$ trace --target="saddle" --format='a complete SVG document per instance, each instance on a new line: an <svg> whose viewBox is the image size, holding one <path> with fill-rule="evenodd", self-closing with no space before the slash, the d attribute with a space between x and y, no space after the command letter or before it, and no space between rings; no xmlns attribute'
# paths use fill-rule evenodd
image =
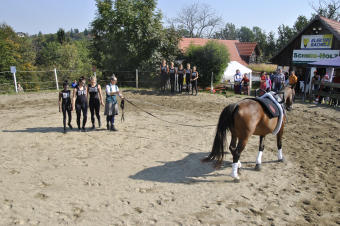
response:
<svg viewBox="0 0 340 226"><path fill-rule="evenodd" d="M270 117L268 118L275 118L280 116L280 111L276 103L274 103L272 99L267 96L262 97L261 95L261 97L251 98L254 100L260 103L263 108L268 116ZM282 99L279 95L274 92L270 92L271 94L280 105L282 103Z"/></svg>

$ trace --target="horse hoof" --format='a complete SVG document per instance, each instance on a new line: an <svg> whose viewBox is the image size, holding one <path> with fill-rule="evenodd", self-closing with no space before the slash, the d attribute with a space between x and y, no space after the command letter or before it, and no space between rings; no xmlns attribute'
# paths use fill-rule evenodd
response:
<svg viewBox="0 0 340 226"><path fill-rule="evenodd" d="M278 159L278 163L279 162L283 163L285 161L283 157L282 159Z"/></svg>
<svg viewBox="0 0 340 226"><path fill-rule="evenodd" d="M261 171L261 164L256 164L255 169L257 171Z"/></svg>

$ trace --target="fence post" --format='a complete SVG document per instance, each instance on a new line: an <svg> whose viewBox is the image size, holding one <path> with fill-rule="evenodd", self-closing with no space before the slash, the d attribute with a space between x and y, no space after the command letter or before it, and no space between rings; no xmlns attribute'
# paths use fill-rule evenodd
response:
<svg viewBox="0 0 340 226"><path fill-rule="evenodd" d="M138 90L138 69L136 69L136 87Z"/></svg>
<svg viewBox="0 0 340 226"><path fill-rule="evenodd" d="M15 89L16 93L18 93L17 84L16 76L16 72L14 72L13 74Z"/></svg>
<svg viewBox="0 0 340 226"><path fill-rule="evenodd" d="M211 92L213 92L213 73L212 71L211 80Z"/></svg>
<svg viewBox="0 0 340 226"><path fill-rule="evenodd" d="M57 72L56 68L54 68L54 72L56 83L56 87L59 92L59 87L58 83Z"/></svg>

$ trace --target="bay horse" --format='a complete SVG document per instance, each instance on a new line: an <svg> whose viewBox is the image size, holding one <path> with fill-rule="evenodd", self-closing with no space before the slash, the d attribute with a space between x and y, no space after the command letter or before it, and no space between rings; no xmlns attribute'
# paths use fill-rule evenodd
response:
<svg viewBox="0 0 340 226"><path fill-rule="evenodd" d="M202 159L203 162L207 162L215 160L215 168L220 168L225 154L226 136L227 131L231 131L231 141L229 147L229 149L233 156L232 171L231 176L235 182L239 182L238 169L241 168L240 156L246 145L251 135L256 135L260 136L258 157L257 155L255 170L261 170L262 154L264 150L264 141L266 135L272 133L275 129L279 119L278 117L274 118L269 118L260 103L252 99L245 99L239 102L231 104L224 108L224 109L220 115L214 140L212 150L208 157ZM276 136L277 137L278 161L283 163L282 144L282 138L284 129L284 125L286 117L287 116L283 115L282 125Z"/></svg>
<svg viewBox="0 0 340 226"><path fill-rule="evenodd" d="M289 86L285 86L283 91L284 93L283 97L285 106L285 107L289 112L292 108L292 107L294 99L295 92L294 88L293 88L288 85Z"/></svg>

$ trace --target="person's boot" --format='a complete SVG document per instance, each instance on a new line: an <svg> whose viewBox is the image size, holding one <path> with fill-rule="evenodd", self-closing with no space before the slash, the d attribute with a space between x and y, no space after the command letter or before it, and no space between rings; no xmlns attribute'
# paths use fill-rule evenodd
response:
<svg viewBox="0 0 340 226"><path fill-rule="evenodd" d="M94 130L95 128L95 124L93 122L91 129Z"/></svg>
<svg viewBox="0 0 340 226"><path fill-rule="evenodd" d="M73 128L70 122L69 121L68 125L71 130L73 129Z"/></svg>
<svg viewBox="0 0 340 226"><path fill-rule="evenodd" d="M98 127L101 128L101 122L102 121L98 120Z"/></svg>
<svg viewBox="0 0 340 226"><path fill-rule="evenodd" d="M110 130L109 122L107 122L107 130Z"/></svg>
<svg viewBox="0 0 340 226"><path fill-rule="evenodd" d="M63 133L66 134L67 133L66 126L64 126Z"/></svg>
<svg viewBox="0 0 340 226"><path fill-rule="evenodd" d="M83 132L87 132L85 126L84 128L83 126L81 131Z"/></svg>
<svg viewBox="0 0 340 226"><path fill-rule="evenodd" d="M113 124L112 126L111 124L111 131L118 131Z"/></svg>

